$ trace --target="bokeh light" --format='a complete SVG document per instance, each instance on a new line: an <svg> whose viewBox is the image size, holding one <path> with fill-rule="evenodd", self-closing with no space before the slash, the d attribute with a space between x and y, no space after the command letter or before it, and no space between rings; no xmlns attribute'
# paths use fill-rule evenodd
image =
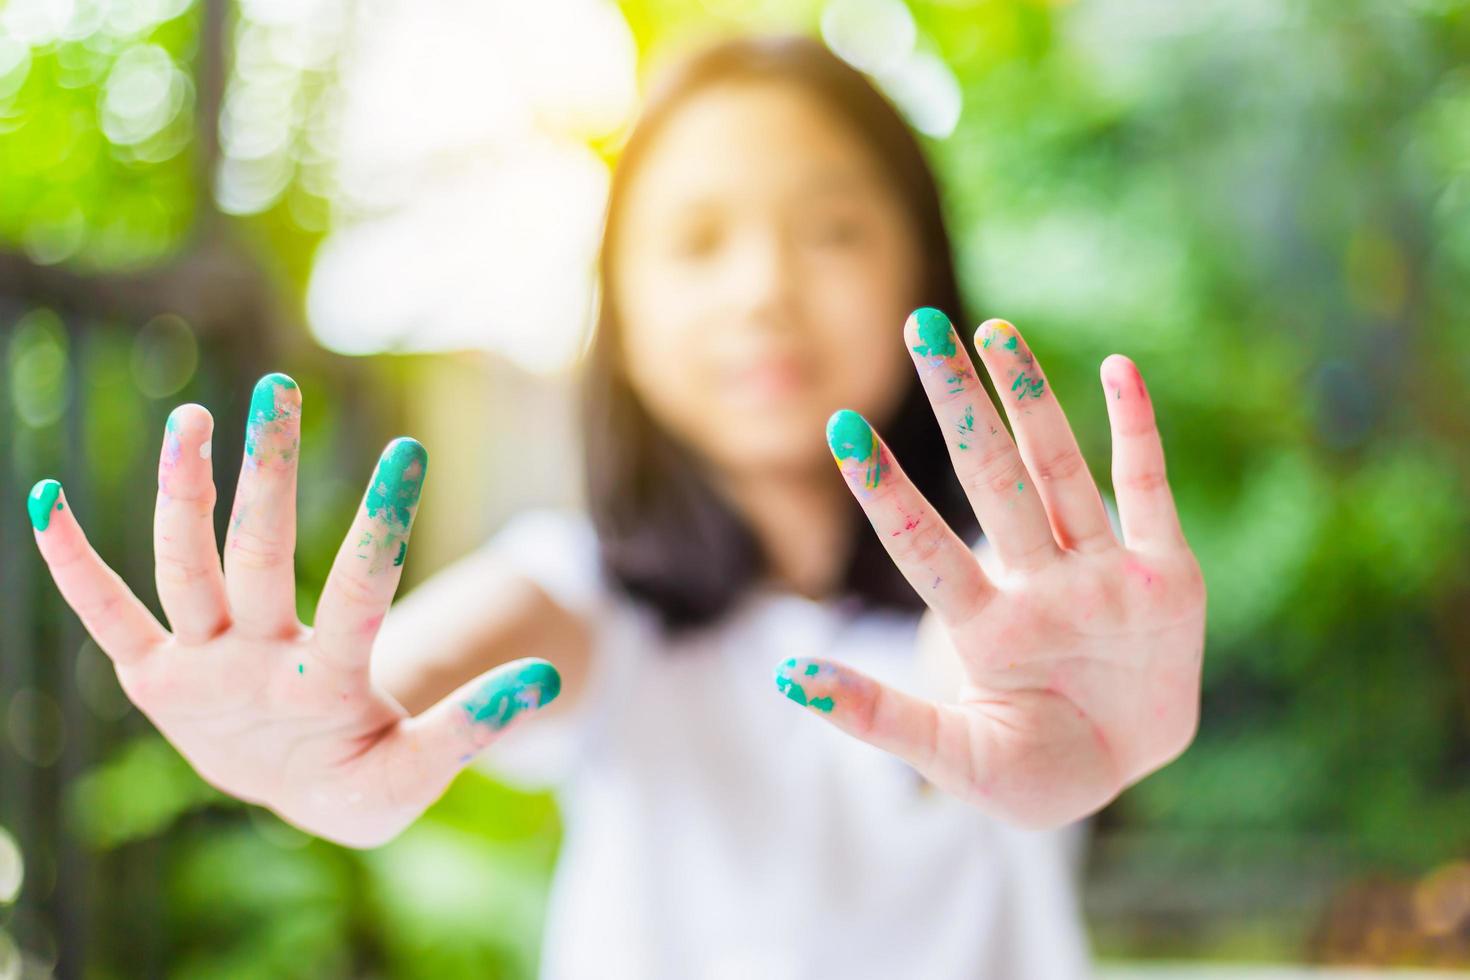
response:
<svg viewBox="0 0 1470 980"><path fill-rule="evenodd" d="M179 391L192 379L198 364L199 351L193 330L185 320L177 315L163 314L151 319L139 330L133 344L132 373L139 390L151 398L163 398Z"/></svg>
<svg viewBox="0 0 1470 980"><path fill-rule="evenodd" d="M55 699L45 692L32 687L23 687L12 694L6 706L5 729L11 746L19 757L34 765L43 767L53 765L59 758L66 743L66 729L60 706Z"/></svg>
<svg viewBox="0 0 1470 980"><path fill-rule="evenodd" d="M955 130L963 107L963 97L958 80L942 56L917 48L918 30L911 12L903 0L828 0L821 13L821 36L832 50L855 67L871 75L920 132L935 138L945 138Z"/></svg>
<svg viewBox="0 0 1470 980"><path fill-rule="evenodd" d="M11 834L0 825L0 905L12 904L19 894L24 881L24 862L18 845Z"/></svg>
<svg viewBox="0 0 1470 980"><path fill-rule="evenodd" d="M131 704L118 681L111 660L89 639L80 646L75 662L75 679L78 692L84 704L101 720L115 722L125 717L133 710Z"/></svg>
<svg viewBox="0 0 1470 980"><path fill-rule="evenodd" d="M50 310L35 310L21 317L15 324L6 350L10 395L16 416L27 425L38 428L58 421L69 403L70 385L68 374L68 340L59 317Z"/></svg>
<svg viewBox="0 0 1470 980"><path fill-rule="evenodd" d="M145 44L128 48L115 61L106 81L99 110L102 131L113 143L124 145L136 145L157 134L182 111L192 92L192 83L162 47Z"/></svg>
<svg viewBox="0 0 1470 980"><path fill-rule="evenodd" d="M489 348L532 370L554 371L568 365L581 348L589 314L595 252L607 182L606 166L587 148L587 139L611 134L627 121L635 93L635 52L629 30L615 6L600 0L561 0L536 6L382 3L365 12L349 41L339 82L333 228L317 256L308 291L308 319L318 340L335 351L358 354Z"/></svg>

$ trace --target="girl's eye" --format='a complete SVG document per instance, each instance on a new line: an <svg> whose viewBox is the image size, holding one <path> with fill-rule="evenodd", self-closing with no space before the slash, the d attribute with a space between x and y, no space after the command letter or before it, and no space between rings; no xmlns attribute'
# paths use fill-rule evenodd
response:
<svg viewBox="0 0 1470 980"><path fill-rule="evenodd" d="M708 257L717 251L721 243L721 234L719 229L710 225L703 225L685 229L676 234L672 247L674 254L680 258L697 259Z"/></svg>
<svg viewBox="0 0 1470 980"><path fill-rule="evenodd" d="M807 226L805 237L809 243L818 247L829 247L840 248L857 244L863 237L863 226L858 220L850 218L834 217L815 220Z"/></svg>

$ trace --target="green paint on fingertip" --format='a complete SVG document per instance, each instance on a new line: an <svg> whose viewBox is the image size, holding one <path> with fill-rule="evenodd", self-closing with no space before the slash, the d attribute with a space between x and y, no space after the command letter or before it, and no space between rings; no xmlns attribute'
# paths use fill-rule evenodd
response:
<svg viewBox="0 0 1470 980"><path fill-rule="evenodd" d="M809 697L804 687L788 673L796 667L796 660L788 660L777 668L775 682L777 689L791 701L827 713L833 711L834 701L831 696ZM804 676L813 677L819 675L820 667L817 663L806 664L802 672Z"/></svg>
<svg viewBox="0 0 1470 980"><path fill-rule="evenodd" d="M406 542L399 542L399 549L393 563L396 568L403 565L406 555Z"/></svg>
<svg viewBox="0 0 1470 980"><path fill-rule="evenodd" d="M259 379L256 388L257 392L267 387L272 391L277 388L289 390L294 390L298 388L297 383L289 376L280 372L271 372Z"/></svg>
<svg viewBox="0 0 1470 980"><path fill-rule="evenodd" d="M838 460L849 459L865 461L872 456L875 442L872 429L864 418L856 412L843 408L829 418L826 433L830 449Z"/></svg>
<svg viewBox="0 0 1470 980"><path fill-rule="evenodd" d="M255 457L261 435L268 424L287 420L294 414L295 408L289 404L285 407L278 405L277 392L283 390L297 390L297 383L285 374L275 372L263 376L257 383L252 394L247 422L245 452L248 457ZM288 457L294 448L285 451Z"/></svg>
<svg viewBox="0 0 1470 980"><path fill-rule="evenodd" d="M503 729L522 712L541 708L550 703L560 694L561 678L555 667L545 660L534 659L519 665L508 665L493 672L477 692L465 703L464 708L472 722L485 725L496 731Z"/></svg>
<svg viewBox="0 0 1470 980"><path fill-rule="evenodd" d="M778 675L776 679L777 688L784 693L787 698L799 704L805 706L808 702L804 689L800 684L795 682L790 676Z"/></svg>
<svg viewBox="0 0 1470 980"><path fill-rule="evenodd" d="M390 442L383 453L364 501L365 509L370 517L381 518L397 529L405 529L411 524L414 511L420 496L428 462L428 452L416 439L401 437Z"/></svg>
<svg viewBox="0 0 1470 980"><path fill-rule="evenodd" d="M297 668L298 674L304 674L304 663L298 663Z"/></svg>
<svg viewBox="0 0 1470 980"><path fill-rule="evenodd" d="M941 311L927 306L918 310L913 314L920 343L912 348L915 352L925 356L944 357L952 357L957 353L951 322Z"/></svg>
<svg viewBox="0 0 1470 980"><path fill-rule="evenodd" d="M1005 349L1012 351L1016 351L1018 348L1019 339L1017 335L1011 334L1007 339L1003 345Z"/></svg>
<svg viewBox="0 0 1470 980"><path fill-rule="evenodd" d="M878 487L882 471L881 459L876 452L876 439L872 429L864 418L854 411L843 409L833 414L829 419L826 433L830 449L838 462L849 459L868 464L864 474L864 484L870 488Z"/></svg>
<svg viewBox="0 0 1470 980"><path fill-rule="evenodd" d="M27 501L28 513L35 530L44 532L49 528L52 512L64 510L64 504L59 498L62 489L60 482L48 478L40 481L33 487Z"/></svg>
<svg viewBox="0 0 1470 980"><path fill-rule="evenodd" d="M279 420L286 414L277 403L277 390L296 390L298 387L295 381L285 374L275 372L263 376L257 383L253 391L250 406L249 420L252 424Z"/></svg>

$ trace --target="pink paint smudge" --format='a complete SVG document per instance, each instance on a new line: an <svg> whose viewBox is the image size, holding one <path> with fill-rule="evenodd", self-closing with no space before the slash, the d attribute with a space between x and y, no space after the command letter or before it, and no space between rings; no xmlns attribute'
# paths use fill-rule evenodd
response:
<svg viewBox="0 0 1470 980"><path fill-rule="evenodd" d="M1124 569L1125 573L1141 581L1146 589L1151 588L1156 577L1154 571L1135 558L1131 557L1125 562Z"/></svg>

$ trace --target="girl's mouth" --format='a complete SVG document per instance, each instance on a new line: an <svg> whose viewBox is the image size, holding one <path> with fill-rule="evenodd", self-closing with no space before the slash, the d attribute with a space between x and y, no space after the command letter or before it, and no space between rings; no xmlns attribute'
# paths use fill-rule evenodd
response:
<svg viewBox="0 0 1470 980"><path fill-rule="evenodd" d="M790 399L802 393L809 386L811 373L798 359L787 357L767 357L755 360L745 365L723 372L723 386L730 397L741 402L765 404Z"/></svg>

